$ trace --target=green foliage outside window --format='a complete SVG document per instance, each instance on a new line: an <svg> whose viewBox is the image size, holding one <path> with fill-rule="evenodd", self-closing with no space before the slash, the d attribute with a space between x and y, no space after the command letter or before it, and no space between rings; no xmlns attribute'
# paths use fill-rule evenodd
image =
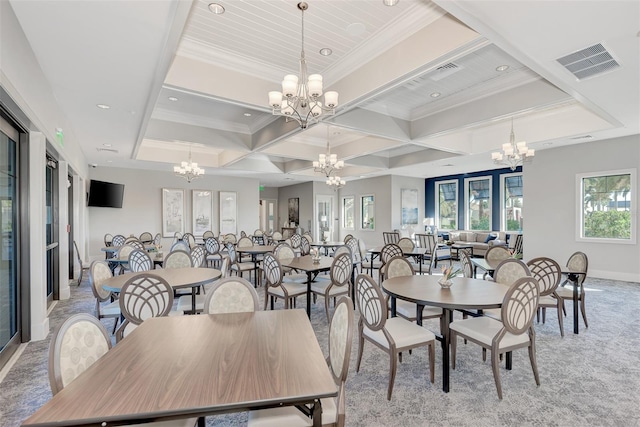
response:
<svg viewBox="0 0 640 427"><path fill-rule="evenodd" d="M631 239L631 213L628 211L593 211L585 214L584 229L584 237L627 239Z"/></svg>

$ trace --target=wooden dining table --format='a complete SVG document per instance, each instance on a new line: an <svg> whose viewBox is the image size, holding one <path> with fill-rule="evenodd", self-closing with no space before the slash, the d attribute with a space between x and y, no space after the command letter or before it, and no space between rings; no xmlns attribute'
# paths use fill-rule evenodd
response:
<svg viewBox="0 0 640 427"><path fill-rule="evenodd" d="M195 313L196 307L196 291L197 287L205 285L214 281L221 277L221 271L213 268L195 268L189 267L187 268L163 269L155 269L149 272L166 280L173 289L191 288L192 304L192 308L191 312L185 312L191 314ZM120 275L111 277L104 281L102 285L104 289L116 293L120 293L122 286L132 277L141 273L133 273L131 272Z"/></svg>
<svg viewBox="0 0 640 427"><path fill-rule="evenodd" d="M325 256L321 256L317 263L315 262L310 255L304 255L306 256L296 257L289 259L280 260L282 266L305 272L307 276L307 304L306 309L309 320L311 317L311 284L313 279L313 275L325 271L329 271L333 262L333 258Z"/></svg>
<svg viewBox="0 0 640 427"><path fill-rule="evenodd" d="M117 425L195 417L296 404L312 418L314 427L322 425L321 398L337 397L337 388L310 323L303 310L277 310L256 312L150 318L94 363L24 422L23 426Z"/></svg>
<svg viewBox="0 0 640 427"><path fill-rule="evenodd" d="M422 266L426 252L427 252L427 248L415 247L410 250L403 250L403 255L406 257L413 257L417 258L419 266L419 274L422 274ZM369 249L368 252L372 254L372 262L375 260L376 256L379 256L381 252L383 247L382 246Z"/></svg>
<svg viewBox="0 0 640 427"><path fill-rule="evenodd" d="M498 283L472 278L458 277L452 278L453 284L450 288L442 288L437 281L443 276L427 275L415 275L388 279L382 283L382 288L391 296L391 315L395 317L396 313L396 298L416 303L416 317L418 325L422 325L422 313L425 305L440 307L444 310L440 334L435 336L441 341L443 358L443 391L449 392L450 386L450 340L449 325L453 317L453 311L462 310L470 314L475 315L471 310L480 310L500 307L508 287ZM510 369L511 359L509 354L507 360L508 364L507 368Z"/></svg>
<svg viewBox="0 0 640 427"><path fill-rule="evenodd" d="M263 255L267 253L273 252L276 246L270 245L252 245L254 246L240 247L236 247L236 250L239 255L244 254L250 254L252 258L252 262L254 263L254 272L255 284L257 287L260 283L260 278L258 266L259 258L258 260L258 255Z"/></svg>

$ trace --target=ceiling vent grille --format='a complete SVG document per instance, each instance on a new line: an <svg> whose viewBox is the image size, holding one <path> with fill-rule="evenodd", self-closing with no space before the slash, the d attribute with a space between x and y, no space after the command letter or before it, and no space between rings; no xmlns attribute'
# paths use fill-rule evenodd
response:
<svg viewBox="0 0 640 427"><path fill-rule="evenodd" d="M463 67L451 62L438 67L433 71L428 74L429 78L434 81L439 81L463 69Z"/></svg>
<svg viewBox="0 0 640 427"><path fill-rule="evenodd" d="M97 151L100 152L107 152L118 153L118 151L117 149L109 148L97 148Z"/></svg>
<svg viewBox="0 0 640 427"><path fill-rule="evenodd" d="M557 61L575 76L579 80L594 76L620 67L619 63L611 55L600 43L597 44L557 59Z"/></svg>

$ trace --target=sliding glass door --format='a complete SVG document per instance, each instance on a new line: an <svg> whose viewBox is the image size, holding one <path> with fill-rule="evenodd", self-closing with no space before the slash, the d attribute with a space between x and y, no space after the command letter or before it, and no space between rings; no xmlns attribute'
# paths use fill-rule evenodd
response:
<svg viewBox="0 0 640 427"><path fill-rule="evenodd" d="M17 169L17 152L19 133L0 116L0 258L0 368L6 361L17 347L20 340L20 299L18 275L18 256L17 242L18 230Z"/></svg>

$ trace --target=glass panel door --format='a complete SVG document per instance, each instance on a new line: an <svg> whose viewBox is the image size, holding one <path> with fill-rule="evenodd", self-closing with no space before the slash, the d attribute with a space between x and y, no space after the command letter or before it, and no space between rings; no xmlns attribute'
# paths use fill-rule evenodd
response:
<svg viewBox="0 0 640 427"><path fill-rule="evenodd" d="M316 219L315 236L320 240L333 241L333 222L334 217L333 204L333 197L326 195L318 195L316 198Z"/></svg>
<svg viewBox="0 0 640 427"><path fill-rule="evenodd" d="M57 162L48 158L46 169L46 187L45 191L46 213L46 256L47 267L46 271L47 287L47 297L49 302L58 297L58 262L59 258L58 251L59 251L57 238L58 234L58 215L57 198L58 190L56 174Z"/></svg>
<svg viewBox="0 0 640 427"><path fill-rule="evenodd" d="M0 130L0 282L0 368L8 357L8 351L10 346L18 345L20 331L19 320L19 287L17 268L17 240L18 230L17 217L18 211L17 188L17 142L18 136L17 132L11 132L11 137ZM1 128L8 131L7 126Z"/></svg>

